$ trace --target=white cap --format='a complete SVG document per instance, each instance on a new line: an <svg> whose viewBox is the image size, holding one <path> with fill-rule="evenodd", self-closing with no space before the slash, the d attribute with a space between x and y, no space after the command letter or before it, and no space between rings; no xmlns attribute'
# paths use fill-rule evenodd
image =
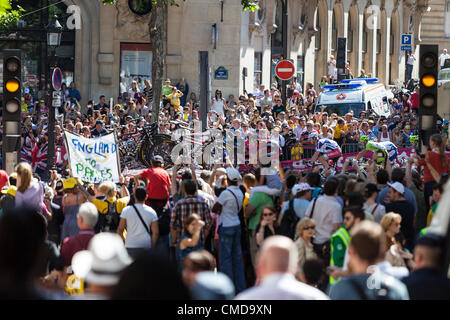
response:
<svg viewBox="0 0 450 320"><path fill-rule="evenodd" d="M314 188L310 187L311 186L307 183L302 183L298 184L295 184L292 189L292 193L294 196L299 192L303 191L314 190Z"/></svg>
<svg viewBox="0 0 450 320"><path fill-rule="evenodd" d="M88 250L79 251L72 257L72 268L76 276L86 280L87 282L103 286L109 286L116 285L120 278L120 274L126 267L132 263L132 260L128 254L121 237L114 233L104 232L96 235L91 239Z"/></svg>
<svg viewBox="0 0 450 320"><path fill-rule="evenodd" d="M396 183L388 183L389 186L395 190L403 195L405 193L405 189L402 183L398 182L394 182Z"/></svg>
<svg viewBox="0 0 450 320"><path fill-rule="evenodd" d="M229 180L232 181L237 181L241 179L241 176L238 170L234 168L230 167L229 166L226 170L226 174Z"/></svg>

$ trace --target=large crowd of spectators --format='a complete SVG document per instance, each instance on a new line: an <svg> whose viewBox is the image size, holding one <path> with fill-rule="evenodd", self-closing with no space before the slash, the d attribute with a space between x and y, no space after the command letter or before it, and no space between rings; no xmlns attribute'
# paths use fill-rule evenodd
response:
<svg viewBox="0 0 450 320"><path fill-rule="evenodd" d="M167 170L163 157L155 156L150 167L132 176L121 176L120 183L86 184L70 176L70 170L52 170L48 181L42 179L46 166L45 149L48 143L47 110L44 100L32 104L28 92L23 100L23 160L10 175L2 171L0 175L2 186L0 226L0 296L6 298L59 299L72 297L86 299L353 299L449 299L450 285L444 266L444 238L428 228L445 214L438 206L448 194L449 161L446 156L448 121L441 119L437 126L440 131L427 142L430 151L409 157L404 167L394 166L380 167L368 159L364 173L355 161L346 161L343 168L334 174L314 166L305 172L279 168L275 174L266 175L258 164L254 173L240 173L231 161L208 168L180 164ZM302 157L308 157L307 146L312 146L310 134L315 132L321 137L336 141L344 151L353 152L361 151L360 136L367 136L374 141L391 141L398 147L411 147L411 136L418 134L417 111L417 90L400 101L393 99L390 104L391 117L380 117L369 112L340 115L316 109L317 97L324 83L316 90L311 83L304 89L294 80L288 87L287 100L284 105L277 84L235 97L223 98L221 90L215 90L207 115L208 127L239 132L245 139L249 133L264 129L279 131L282 160L291 160L297 147ZM119 139L126 139L150 122L153 99L151 83L147 81L143 89L135 83L111 104L102 94L97 104L91 101L85 106L80 103L81 95L74 84L63 90L63 106L57 110L56 142L62 145L64 130L90 138L116 131ZM158 127L160 133L170 133L180 124L190 128L199 117L199 102L184 81L173 87L168 78L164 83ZM366 286L369 281L378 286Z"/></svg>

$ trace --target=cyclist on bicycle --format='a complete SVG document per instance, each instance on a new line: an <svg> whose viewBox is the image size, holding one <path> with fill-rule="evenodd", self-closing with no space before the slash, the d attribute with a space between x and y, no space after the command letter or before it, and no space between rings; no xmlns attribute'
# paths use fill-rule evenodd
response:
<svg viewBox="0 0 450 320"><path fill-rule="evenodd" d="M322 139L318 139L318 135L316 133L312 134L309 134L315 144L315 152L308 165L311 166L318 160L324 167L327 171L329 168L329 164L326 160L330 160L334 163L337 163L338 159L342 156L342 151L340 147L336 141L326 138Z"/></svg>
<svg viewBox="0 0 450 320"><path fill-rule="evenodd" d="M364 135L360 137L360 141L366 148L357 155L356 160L359 161L359 159L364 157L368 150L373 152L373 160L375 160L378 165L386 166L386 161L388 160L391 162L395 161L398 155L398 151L397 147L393 143L389 141L379 142L369 140L368 136Z"/></svg>

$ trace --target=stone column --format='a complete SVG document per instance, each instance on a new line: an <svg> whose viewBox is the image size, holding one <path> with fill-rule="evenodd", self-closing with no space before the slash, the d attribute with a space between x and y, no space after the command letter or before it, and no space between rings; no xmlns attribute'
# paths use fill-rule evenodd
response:
<svg viewBox="0 0 450 320"><path fill-rule="evenodd" d="M354 75L358 75L360 74L360 70L363 68L362 63L362 48L364 25L365 21L364 20L364 16L365 6L367 1L365 0L357 0L358 10L358 21L356 38L354 35L354 42L356 39L357 45L357 51L355 55L356 57L356 63L355 68L352 69Z"/></svg>
<svg viewBox="0 0 450 320"><path fill-rule="evenodd" d="M389 85L390 73L389 74L390 53L391 49L390 45L391 23L391 18L394 7L393 1L386 1L384 9L384 31L382 35L381 57L382 61L380 68L382 75L380 78L385 85Z"/></svg>

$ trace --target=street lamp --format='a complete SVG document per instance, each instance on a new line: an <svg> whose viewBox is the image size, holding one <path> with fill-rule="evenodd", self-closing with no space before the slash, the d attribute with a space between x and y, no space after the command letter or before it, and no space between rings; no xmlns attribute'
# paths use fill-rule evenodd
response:
<svg viewBox="0 0 450 320"><path fill-rule="evenodd" d="M63 28L57 19L57 16L55 15L47 26L46 28L47 32L47 45L51 48L55 48L59 46L61 42L62 32L63 32Z"/></svg>
<svg viewBox="0 0 450 320"><path fill-rule="evenodd" d="M48 145L47 168L45 175L47 177L49 177L49 170L53 169L55 162L55 108L60 106L53 106L52 100L53 98L53 90L54 90L51 78L54 70L57 65L57 61L56 50L60 45L62 36L63 28L55 15L50 22L46 28L47 32L47 45L50 53L49 58L49 65L47 79L50 89L48 93L47 102L49 107L48 126Z"/></svg>

